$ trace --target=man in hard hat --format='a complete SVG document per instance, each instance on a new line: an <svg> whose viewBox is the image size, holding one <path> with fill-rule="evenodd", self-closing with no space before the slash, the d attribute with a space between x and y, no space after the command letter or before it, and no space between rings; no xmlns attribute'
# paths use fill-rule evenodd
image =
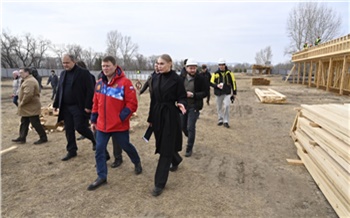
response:
<svg viewBox="0 0 350 218"><path fill-rule="evenodd" d="M318 36L315 41L315 47L317 45L321 42L321 38Z"/></svg>
<svg viewBox="0 0 350 218"><path fill-rule="evenodd" d="M219 68L216 72L213 73L211 77L210 84L214 89L214 95L216 96L216 100L218 117L218 121L217 125L219 126L223 125L224 127L229 128L229 119L230 103L235 97L237 93L237 88L235 78L233 73L227 68L225 60L221 58L218 62Z"/></svg>
<svg viewBox="0 0 350 218"><path fill-rule="evenodd" d="M203 107L203 100L207 95L208 90L207 86L207 82L206 82L204 77L200 76L197 70L197 62L192 59L188 59L186 63L186 68L185 66L186 71L181 76L183 79L185 88L187 92L187 100L188 104L186 109L188 110L185 114L181 114L181 123L183 132L187 138L187 146L186 150L185 157L189 157L192 155L192 151L194 144L196 132L196 122L199 116L199 112ZM170 170L174 171L178 167L172 166Z"/></svg>

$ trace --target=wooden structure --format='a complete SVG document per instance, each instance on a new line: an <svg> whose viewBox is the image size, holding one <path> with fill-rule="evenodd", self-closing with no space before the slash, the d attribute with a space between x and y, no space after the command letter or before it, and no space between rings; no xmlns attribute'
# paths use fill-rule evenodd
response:
<svg viewBox="0 0 350 218"><path fill-rule="evenodd" d="M339 217L350 217L350 127L350 104L326 104L322 105L301 105L301 109L299 109L290 133L296 147L298 155L313 178Z"/></svg>
<svg viewBox="0 0 350 218"><path fill-rule="evenodd" d="M256 70L260 71L259 72L259 74L270 74L271 72L271 66L259 65L252 65L252 74L256 74Z"/></svg>
<svg viewBox="0 0 350 218"><path fill-rule="evenodd" d="M336 92L342 95L345 94L350 94L350 34L347 35L315 46L314 46L295 53L292 56L292 61L294 65L287 77L286 82L292 74L293 79L293 83L308 85L308 87L315 87L330 91Z"/></svg>
<svg viewBox="0 0 350 218"><path fill-rule="evenodd" d="M277 103L275 104L281 103L285 103L286 101L286 96L272 89L268 89L264 90L257 88L256 87L255 92L259 99L262 103Z"/></svg>
<svg viewBox="0 0 350 218"><path fill-rule="evenodd" d="M270 85L270 80L269 80L265 78L252 78L252 85Z"/></svg>

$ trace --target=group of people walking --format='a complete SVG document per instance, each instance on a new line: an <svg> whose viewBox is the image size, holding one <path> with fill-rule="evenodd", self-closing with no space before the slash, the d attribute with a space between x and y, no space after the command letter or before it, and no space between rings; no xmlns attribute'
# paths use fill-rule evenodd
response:
<svg viewBox="0 0 350 218"><path fill-rule="evenodd" d="M59 109L58 122L64 121L66 139L67 143L66 147L67 153L61 161L67 161L77 156L78 149L75 136L75 131L91 141L95 155L97 178L88 186L87 190L93 190L107 183L108 168L106 162L110 158L107 149L108 140L112 137L115 160L113 167L118 167L122 162L121 155L122 149L134 165L134 172L137 176L142 173L141 159L136 148L130 141L129 133L131 116L136 111L138 106L137 93L131 81L126 76L114 57L108 55L102 59L102 69L97 83L87 69L79 66L73 55L67 54L62 57L62 64L64 68L58 79L53 70L48 82L54 87L57 82L57 87L52 96L54 110ZM210 94L210 87L213 87L216 98L218 117L218 124L229 128L229 109L231 100L236 94L237 87L233 73L229 71L224 60L220 59L218 64L219 68L211 76L205 64L201 67L201 71L197 70L198 64L194 59L187 59L183 71L180 76L172 69L173 63L171 57L167 54L162 54L157 60L154 67L154 73L149 77L140 93L141 95L148 87L150 92L150 106L147 120L155 138L155 153L159 154L158 164L155 171L154 184L152 195L157 196L161 194L167 183L169 171L176 171L183 160L179 153L182 149L182 132L187 138L185 158L192 156L196 133L196 123L203 105L203 99L207 97L206 102L209 106ZM41 126L37 125L40 110L27 118L27 114L19 113L23 119L20 130L20 136L12 141L24 143L30 121L41 138L35 144L47 143L47 137ZM25 68L20 71L21 78L31 84L33 96L36 96L28 101L40 106L39 93L39 85ZM24 91L20 91L18 108L23 107L26 101L23 101ZM20 90L28 87L21 83ZM90 126L86 125L90 119ZM21 71L28 73L22 75Z"/></svg>

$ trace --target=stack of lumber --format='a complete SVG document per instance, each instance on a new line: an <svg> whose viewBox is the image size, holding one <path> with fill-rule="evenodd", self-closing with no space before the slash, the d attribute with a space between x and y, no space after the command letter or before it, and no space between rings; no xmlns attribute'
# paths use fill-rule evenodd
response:
<svg viewBox="0 0 350 218"><path fill-rule="evenodd" d="M40 118L42 126L45 128L43 129L49 130L53 129L54 130L58 127L57 120L58 112L55 112L50 104L46 107L42 107L41 110L41 118Z"/></svg>
<svg viewBox="0 0 350 218"><path fill-rule="evenodd" d="M41 113L40 118L41 124L47 132L59 131L63 131L64 130L64 126L63 122L57 123L58 117L58 110L56 111L55 112L51 104L48 104L50 105L41 108ZM31 130L34 128L30 125L29 129Z"/></svg>
<svg viewBox="0 0 350 218"><path fill-rule="evenodd" d="M323 193L336 212L341 217L350 217L350 104L324 104L322 105L302 105L298 112L291 130L290 134L293 139L296 146L298 155L301 159L309 172Z"/></svg>
<svg viewBox="0 0 350 218"><path fill-rule="evenodd" d="M252 78L252 85L270 85L270 80L269 80L265 78Z"/></svg>
<svg viewBox="0 0 350 218"><path fill-rule="evenodd" d="M257 88L256 87L255 92L259 99L262 103L285 103L286 101L286 96L272 89L266 89L264 90Z"/></svg>

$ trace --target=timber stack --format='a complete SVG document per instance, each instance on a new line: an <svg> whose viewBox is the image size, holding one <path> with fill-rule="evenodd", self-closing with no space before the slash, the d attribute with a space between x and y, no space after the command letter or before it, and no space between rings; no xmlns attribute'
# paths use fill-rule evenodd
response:
<svg viewBox="0 0 350 218"><path fill-rule="evenodd" d="M296 147L298 155L313 178L333 208L340 217L350 217L350 129L349 125L350 121L350 104L325 104L321 105L302 105L298 111L290 133Z"/></svg>
<svg viewBox="0 0 350 218"><path fill-rule="evenodd" d="M261 102L264 103L270 103L277 104L286 103L286 96L272 89L263 89L255 88L255 93L258 97Z"/></svg>
<svg viewBox="0 0 350 218"><path fill-rule="evenodd" d="M252 85L270 85L270 80L269 80L265 78L252 78Z"/></svg>

